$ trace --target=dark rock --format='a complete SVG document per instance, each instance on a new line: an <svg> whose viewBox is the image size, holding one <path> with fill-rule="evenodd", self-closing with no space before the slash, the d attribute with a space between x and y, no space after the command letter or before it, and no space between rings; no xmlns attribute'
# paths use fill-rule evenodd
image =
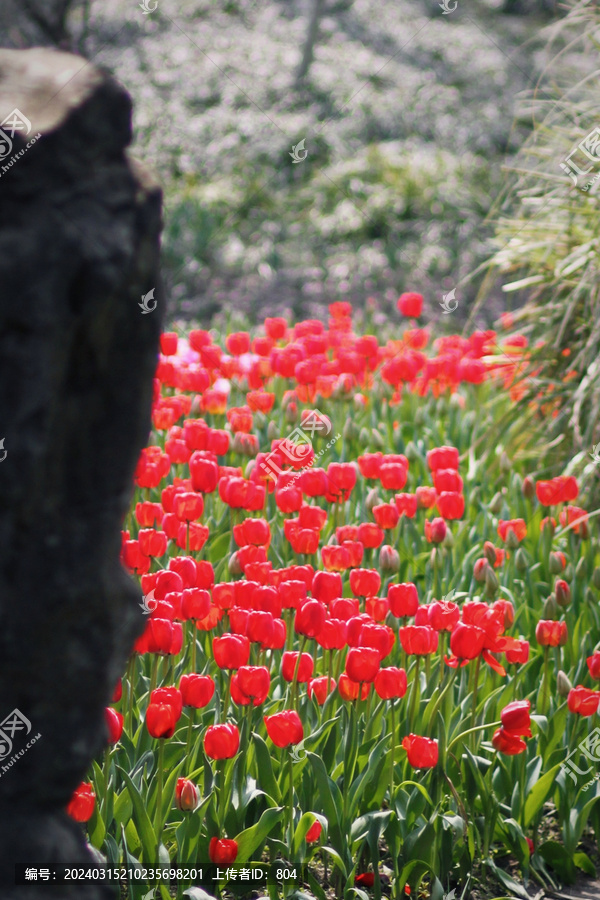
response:
<svg viewBox="0 0 600 900"><path fill-rule="evenodd" d="M36 866L94 864L86 849L83 830L62 811L106 739L103 712L143 623L138 590L119 565L120 530L131 496L133 470L149 432L152 386L164 303L158 273L161 196L159 188L124 152L132 134L130 97L114 80L81 58L49 50L0 51L0 123L13 148L0 162L0 434L6 455L0 462L0 721L17 709L31 722L31 735L42 735L6 772L0 768L0 883L3 900L32 900L40 895L91 900L115 896L111 888L88 886L53 888L44 885L14 888L14 863ZM154 287L159 307L145 316L137 304ZM24 748L31 736L16 732L10 756Z"/></svg>

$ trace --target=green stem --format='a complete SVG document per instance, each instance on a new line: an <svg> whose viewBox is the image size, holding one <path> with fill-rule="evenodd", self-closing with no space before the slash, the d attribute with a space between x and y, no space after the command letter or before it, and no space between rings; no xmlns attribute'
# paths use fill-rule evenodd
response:
<svg viewBox="0 0 600 900"><path fill-rule="evenodd" d="M292 862L293 843L294 823L293 783L293 760L290 752L288 756L289 793L289 799L288 803L289 807L289 841L288 845L289 853L289 861Z"/></svg>
<svg viewBox="0 0 600 900"><path fill-rule="evenodd" d="M474 678L474 685L472 703L471 729L475 728L477 707L478 683L479 673L482 657L479 655L476 662Z"/></svg>
<svg viewBox="0 0 600 900"><path fill-rule="evenodd" d="M409 726L410 731L412 731L416 714L417 696L419 687L418 682L419 682L420 656L417 656L415 662L415 672L412 686L410 703Z"/></svg>
<svg viewBox="0 0 600 900"><path fill-rule="evenodd" d="M233 670L229 668L228 673L227 684L224 703L222 713L222 722L225 724L231 695L231 685L233 674Z"/></svg>
<svg viewBox="0 0 600 900"><path fill-rule="evenodd" d="M154 827L157 842L156 859L159 860L159 851L161 843L162 821L162 804L163 786L164 764L164 748L165 740L159 738L158 758L157 767L157 796Z"/></svg>
<svg viewBox="0 0 600 900"><path fill-rule="evenodd" d="M186 744L186 760L189 759L192 741L193 731L195 720L196 710L193 706L190 710Z"/></svg>
<svg viewBox="0 0 600 900"><path fill-rule="evenodd" d="M392 699L390 703L391 727L391 754L390 777L390 804L389 808L392 809L393 800L394 780L395 750L395 708L394 699Z"/></svg>
<svg viewBox="0 0 600 900"><path fill-rule="evenodd" d="M127 701L126 714L127 718L126 723L126 730L128 735L132 740L133 736L132 731L133 709L134 686L133 683L136 658L136 654L132 653L128 664L126 681L127 685Z"/></svg>
<svg viewBox="0 0 600 900"><path fill-rule="evenodd" d="M159 658L158 654L154 654L152 661L151 675L150 690L150 694L156 688L157 684L158 668L159 662Z"/></svg>
<svg viewBox="0 0 600 900"><path fill-rule="evenodd" d="M463 738L473 733L484 730L487 728L497 728L502 724L501 721L490 723L485 723L469 729L461 733L454 738L447 747L446 753L449 753L452 747Z"/></svg>
<svg viewBox="0 0 600 900"><path fill-rule="evenodd" d="M540 715L547 715L549 703L549 647L545 645L544 650L543 676L541 694L541 704Z"/></svg>

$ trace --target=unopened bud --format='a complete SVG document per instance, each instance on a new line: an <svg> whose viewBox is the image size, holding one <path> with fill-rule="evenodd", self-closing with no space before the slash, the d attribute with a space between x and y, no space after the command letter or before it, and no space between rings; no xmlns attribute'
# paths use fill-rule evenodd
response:
<svg viewBox="0 0 600 900"><path fill-rule="evenodd" d="M410 462L414 462L419 458L419 454L417 449L413 441L409 441L406 445L404 453L407 458Z"/></svg>
<svg viewBox="0 0 600 900"><path fill-rule="evenodd" d="M527 571L529 567L529 565L525 551L520 547L515 554L515 567L519 573L523 573Z"/></svg>
<svg viewBox="0 0 600 900"><path fill-rule="evenodd" d="M380 432L376 429L372 429L372 442L375 447L379 450L383 449L385 445L384 440Z"/></svg>
<svg viewBox="0 0 600 900"><path fill-rule="evenodd" d="M250 459L246 465L244 472L244 476L246 479L250 479L251 474L254 469L256 465L256 459Z"/></svg>
<svg viewBox="0 0 600 900"><path fill-rule="evenodd" d="M423 409L420 405L416 410L414 419L415 423L418 427L422 427L425 423L425 414Z"/></svg>
<svg viewBox="0 0 600 900"><path fill-rule="evenodd" d="M352 418L348 417L346 421L342 430L343 439L347 440L351 439L357 436L359 432L357 427Z"/></svg>
<svg viewBox="0 0 600 900"><path fill-rule="evenodd" d="M267 436L269 441L276 440L280 435L280 429L275 421L271 420L268 424L267 429Z"/></svg>
<svg viewBox="0 0 600 900"><path fill-rule="evenodd" d="M499 514L502 507L503 501L503 497L501 493L497 492L492 499L489 506L490 511L495 515Z"/></svg>
<svg viewBox="0 0 600 900"><path fill-rule="evenodd" d="M523 480L521 489L523 496L528 500L532 500L535 495L535 482L531 476L526 476Z"/></svg>
<svg viewBox="0 0 600 900"><path fill-rule="evenodd" d="M370 435L369 430L365 427L361 427L359 434L359 443L361 448L365 449L369 447Z"/></svg>
<svg viewBox="0 0 600 900"><path fill-rule="evenodd" d="M285 410L285 420L290 424L295 424L298 420L298 410L297 405L295 401L290 401L287 406Z"/></svg>
<svg viewBox="0 0 600 900"><path fill-rule="evenodd" d="M506 452L503 450L500 459L500 470L505 474L511 471L512 465L511 461Z"/></svg>
<svg viewBox="0 0 600 900"><path fill-rule="evenodd" d="M507 532L506 539L506 547L512 550L516 550L519 546L519 540L513 528L509 528Z"/></svg>
<svg viewBox="0 0 600 900"><path fill-rule="evenodd" d="M565 672L563 670L559 670L557 674L557 692L561 697L566 698L572 689L572 684Z"/></svg>
<svg viewBox="0 0 600 900"><path fill-rule="evenodd" d="M562 579L558 579L555 584L555 596L557 604L561 607L566 607L570 604L571 598L571 591L567 582Z"/></svg>
<svg viewBox="0 0 600 900"><path fill-rule="evenodd" d="M485 588L487 596L492 597L495 595L498 590L499 586L499 582L494 569L489 565L486 571L485 582Z"/></svg>
<svg viewBox="0 0 600 900"><path fill-rule="evenodd" d="M237 550L229 558L228 566L229 574L235 577L242 575L243 571L238 559Z"/></svg>
<svg viewBox="0 0 600 900"><path fill-rule="evenodd" d="M198 807L200 800L200 792L197 786L189 779L180 778L177 782L175 794L175 799L177 808L183 811L193 811Z"/></svg>
<svg viewBox="0 0 600 900"><path fill-rule="evenodd" d="M379 557L379 565L382 571L388 573L397 572L400 567L400 559L399 552L394 548L389 545L383 545L380 550Z"/></svg>
<svg viewBox="0 0 600 900"><path fill-rule="evenodd" d="M477 582L481 583L485 582L487 569L489 568L489 564L488 560L484 557L477 559L474 565L473 573L474 577Z"/></svg>
<svg viewBox="0 0 600 900"><path fill-rule="evenodd" d="M232 448L233 452L242 454L246 456L252 457L256 456L258 449L258 443L255 435L241 432L235 432L232 443Z"/></svg>
<svg viewBox="0 0 600 900"><path fill-rule="evenodd" d="M577 579L583 579L587 580L587 561L585 557L586 556L582 556L577 564L575 571Z"/></svg>
<svg viewBox="0 0 600 900"><path fill-rule="evenodd" d="M556 618L558 614L558 605L556 602L555 596L552 594L544 602L542 618L547 620Z"/></svg>
<svg viewBox="0 0 600 900"><path fill-rule="evenodd" d="M448 528L442 543L443 547L450 550L454 547L454 539L451 530Z"/></svg>
<svg viewBox="0 0 600 900"><path fill-rule="evenodd" d="M565 556L556 552L552 551L549 557L549 567L550 573L554 575L559 574L564 570L565 566L563 561Z"/></svg>
<svg viewBox="0 0 600 900"><path fill-rule="evenodd" d="M486 558L490 564L494 565L496 561L496 549L491 541L485 541L483 549Z"/></svg>
<svg viewBox="0 0 600 900"><path fill-rule="evenodd" d="M382 502L377 493L377 488L372 488L367 492L367 496L365 501L365 505L368 512L371 512L374 506L378 505Z"/></svg>

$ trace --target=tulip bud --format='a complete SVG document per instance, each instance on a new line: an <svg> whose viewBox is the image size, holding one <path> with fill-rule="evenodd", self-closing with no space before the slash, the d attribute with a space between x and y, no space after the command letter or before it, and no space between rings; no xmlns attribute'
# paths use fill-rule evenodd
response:
<svg viewBox="0 0 600 900"><path fill-rule="evenodd" d="M287 423L291 424L295 424L298 419L298 412L297 405L295 401L290 401L287 406L285 410L285 419Z"/></svg>
<svg viewBox="0 0 600 900"><path fill-rule="evenodd" d="M485 582L486 578L486 573L489 567L489 563L485 556L475 561L473 572L474 577L477 582L481 583Z"/></svg>
<svg viewBox="0 0 600 900"><path fill-rule="evenodd" d="M269 423L267 427L267 437L270 442L276 439L280 436L279 433L280 430L276 422L272 420Z"/></svg>
<svg viewBox="0 0 600 900"><path fill-rule="evenodd" d="M366 448L369 446L370 438L370 433L366 427L361 427L359 434L359 443L361 447Z"/></svg>
<svg viewBox="0 0 600 900"><path fill-rule="evenodd" d="M372 488L368 491L366 499L365 504L367 511L371 512L374 506L379 505L381 501L377 493L377 488Z"/></svg>
<svg viewBox="0 0 600 900"><path fill-rule="evenodd" d="M571 598L571 592L568 583L562 579L558 579L555 584L555 596L557 604L561 607L566 607L570 604Z"/></svg>
<svg viewBox="0 0 600 900"><path fill-rule="evenodd" d="M520 491L522 494L522 488L523 480L519 474L515 472L512 478L512 489L516 492Z"/></svg>
<svg viewBox="0 0 600 900"><path fill-rule="evenodd" d="M502 507L503 501L503 497L501 493L497 492L492 499L490 503L489 508L493 515L498 515Z"/></svg>
<svg viewBox="0 0 600 900"><path fill-rule="evenodd" d="M486 558L490 564L494 565L496 561L496 551L495 547L491 541L485 541L483 549Z"/></svg>
<svg viewBox="0 0 600 900"><path fill-rule="evenodd" d="M423 409L420 405L416 410L414 419L415 423L418 427L422 427L425 423L425 414Z"/></svg>
<svg viewBox="0 0 600 900"><path fill-rule="evenodd" d="M389 545L383 545L380 550L379 557L379 566L383 572L398 572L400 565L400 557L398 551Z"/></svg>
<svg viewBox="0 0 600 900"><path fill-rule="evenodd" d="M194 811L198 806L200 799L200 793L198 788L193 782L188 779L183 778L179 778L176 785L175 798L177 808L183 811Z"/></svg>
<svg viewBox="0 0 600 900"><path fill-rule="evenodd" d="M385 445L384 440L380 432L376 429L372 429L372 442L375 448L379 450L383 449Z"/></svg>
<svg viewBox="0 0 600 900"><path fill-rule="evenodd" d="M587 587L584 594L585 602L588 604L592 604L596 602L596 599L590 587Z"/></svg>
<svg viewBox="0 0 600 900"><path fill-rule="evenodd" d="M586 559L583 555L577 564L575 571L577 579L586 579L586 575L587 563Z"/></svg>
<svg viewBox="0 0 600 900"><path fill-rule="evenodd" d="M190 410L190 417L195 418L202 416L201 403L201 396L198 394L194 395L194 396Z"/></svg>
<svg viewBox="0 0 600 900"><path fill-rule="evenodd" d="M554 595L550 595L544 603L543 610L542 614L544 619L555 619L558 614L558 606L555 599Z"/></svg>
<svg viewBox="0 0 600 900"><path fill-rule="evenodd" d="M515 556L515 567L519 573L523 573L527 571L529 567L529 565L525 551L521 547L517 549Z"/></svg>
<svg viewBox="0 0 600 900"><path fill-rule="evenodd" d="M500 469L502 473L506 474L511 471L512 465L511 461L506 452L507 451L502 451L500 459Z"/></svg>
<svg viewBox="0 0 600 900"><path fill-rule="evenodd" d="M231 556L229 560L228 566L229 574L235 577L242 575L243 571L239 562L237 551L235 551Z"/></svg>
<svg viewBox="0 0 600 900"><path fill-rule="evenodd" d="M406 445L404 453L408 460L411 462L418 460L419 454L417 449L413 441L409 441Z"/></svg>
<svg viewBox="0 0 600 900"><path fill-rule="evenodd" d="M490 566L487 567L485 579L485 591L487 596L491 598L494 597L499 587L499 582L494 569Z"/></svg>
<svg viewBox="0 0 600 900"><path fill-rule="evenodd" d="M244 472L244 476L246 479L250 479L251 474L256 465L256 460L251 458L246 465Z"/></svg>
<svg viewBox="0 0 600 900"><path fill-rule="evenodd" d="M454 545L454 538L449 528L446 532L442 545L447 549L452 549Z"/></svg>
<svg viewBox="0 0 600 900"><path fill-rule="evenodd" d="M523 495L525 499L530 500L534 499L535 493L535 482L531 476L526 476L523 480L521 489Z"/></svg>
<svg viewBox="0 0 600 900"><path fill-rule="evenodd" d="M512 528L509 528L507 533L506 540L506 547L512 550L516 550L519 546L519 539Z"/></svg>
<svg viewBox="0 0 600 900"><path fill-rule="evenodd" d="M449 399L449 406L453 409L462 409L464 404L460 395L457 393L451 395Z"/></svg>
<svg viewBox="0 0 600 900"><path fill-rule="evenodd" d="M356 429L357 427L352 419L349 416L346 421L342 430L342 435L345 440L351 439L356 436Z"/></svg>
<svg viewBox="0 0 600 900"><path fill-rule="evenodd" d="M562 561L560 557L556 552L552 551L549 558L549 569L550 573L554 575L559 574L563 571L564 566Z"/></svg>
<svg viewBox="0 0 600 900"><path fill-rule="evenodd" d="M557 689L558 693L561 697L566 698L572 689L572 684L566 674L563 670L559 670L557 676Z"/></svg>
<svg viewBox="0 0 600 900"><path fill-rule="evenodd" d="M592 574L592 584L596 589L600 589L600 567L595 567Z"/></svg>

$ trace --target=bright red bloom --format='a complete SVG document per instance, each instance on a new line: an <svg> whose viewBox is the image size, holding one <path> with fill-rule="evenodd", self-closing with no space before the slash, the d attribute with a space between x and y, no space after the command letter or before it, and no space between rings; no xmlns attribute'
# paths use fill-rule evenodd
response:
<svg viewBox="0 0 600 900"><path fill-rule="evenodd" d="M527 527L525 521L522 519L507 520L509 521L500 520L498 526L498 534L505 543L509 532L513 533L518 541L522 541L527 536Z"/></svg>
<svg viewBox="0 0 600 900"><path fill-rule="evenodd" d="M358 647L369 647L377 650L381 662L392 650L395 643L395 635L393 630L388 626L378 624L371 622L365 622L359 630L358 639Z"/></svg>
<svg viewBox="0 0 600 900"><path fill-rule="evenodd" d="M150 557L159 558L165 554L167 549L167 535L163 532L151 528L147 529L141 529L138 534L138 539L141 553L146 556Z"/></svg>
<svg viewBox="0 0 600 900"><path fill-rule="evenodd" d="M245 696L252 700L255 706L262 704L266 699L268 695L270 687L270 674L268 669L264 666L241 666L235 675L237 686Z"/></svg>
<svg viewBox="0 0 600 900"><path fill-rule="evenodd" d="M444 518L437 517L430 521L426 520L424 524L424 528L426 540L431 543L441 543L446 536L447 528Z"/></svg>
<svg viewBox="0 0 600 900"><path fill-rule="evenodd" d="M254 545L268 547L270 543L271 537L270 527L267 521L262 518L246 518L243 523L233 526L233 533L234 539L239 547L247 545Z"/></svg>
<svg viewBox="0 0 600 900"><path fill-rule="evenodd" d="M181 597L181 616L183 620L197 620L204 619L209 613L211 605L211 600L209 591L194 587L183 591Z"/></svg>
<svg viewBox="0 0 600 900"><path fill-rule="evenodd" d="M566 644L568 637L567 623L563 621L541 620L537 624L535 633L537 642L542 646L563 646Z"/></svg>
<svg viewBox="0 0 600 900"><path fill-rule="evenodd" d="M318 600L308 600L296 609L294 625L296 633L312 638L316 637L322 629L326 618L326 611L325 606Z"/></svg>
<svg viewBox="0 0 600 900"><path fill-rule="evenodd" d="M92 816L94 809L96 797L92 785L84 782L80 784L74 792L66 808L66 812L76 821L82 823L87 822Z"/></svg>
<svg viewBox="0 0 600 900"><path fill-rule="evenodd" d="M173 499L173 512L180 521L188 522L192 522L201 518L204 507L204 503L202 494L191 492L184 492L175 495Z"/></svg>
<svg viewBox="0 0 600 900"><path fill-rule="evenodd" d="M374 681L374 689L380 698L386 700L403 697L407 689L407 679L405 669L393 667L381 668Z"/></svg>
<svg viewBox="0 0 600 900"><path fill-rule="evenodd" d="M357 462L362 475L367 479L379 479L381 464L383 455L380 451L375 453L366 453L358 457Z"/></svg>
<svg viewBox="0 0 600 900"><path fill-rule="evenodd" d="M492 738L492 744L496 750L506 755L517 755L526 750L526 742L519 736L511 734L501 727L497 729Z"/></svg>
<svg viewBox="0 0 600 900"><path fill-rule="evenodd" d="M419 604L419 600L416 586L412 583L403 583L399 584L389 584L387 596L391 613L398 618L402 618L415 615Z"/></svg>
<svg viewBox="0 0 600 900"><path fill-rule="evenodd" d="M346 621L335 618L330 618L325 621L322 629L316 637L317 643L325 649L342 649L347 644L347 625Z"/></svg>
<svg viewBox="0 0 600 900"><path fill-rule="evenodd" d="M428 606L428 624L438 632L445 631L451 632L459 621L460 615L460 610L457 604L450 601L436 601Z"/></svg>
<svg viewBox="0 0 600 900"><path fill-rule="evenodd" d="M180 679L179 688L184 706L196 708L203 708L209 704L214 694L215 689L215 685L211 676L192 673L182 675Z"/></svg>
<svg viewBox="0 0 600 900"><path fill-rule="evenodd" d="M438 469L433 471L433 479L435 488L438 494L445 492L461 493L463 488L463 480L455 469Z"/></svg>
<svg viewBox="0 0 600 900"><path fill-rule="evenodd" d="M299 512L298 520L301 527L321 531L326 524L328 515L326 511L317 506L312 506L307 504L302 506Z"/></svg>
<svg viewBox="0 0 600 900"><path fill-rule="evenodd" d="M424 486L418 486L415 491L415 496L418 508L432 509L435 506L437 495L435 488ZM409 495L396 495L399 496L411 496Z"/></svg>
<svg viewBox="0 0 600 900"><path fill-rule="evenodd" d="M378 571L373 569L352 569L349 576L350 587L354 595L361 597L373 596L377 594L381 585L381 577Z"/></svg>
<svg viewBox="0 0 600 900"><path fill-rule="evenodd" d="M238 843L234 840L214 837L210 839L208 853L210 861L216 865L228 866L235 862L238 852Z"/></svg>
<svg viewBox="0 0 600 900"><path fill-rule="evenodd" d="M272 639L274 626L274 616L270 611L264 610L253 610L248 614L246 633L248 640L253 643L267 644ZM247 660L241 664L246 665Z"/></svg>
<svg viewBox="0 0 600 900"><path fill-rule="evenodd" d="M384 504L375 505L372 509L373 514L378 526L384 529L391 529L395 528L399 520L399 512L395 505L386 503Z"/></svg>
<svg viewBox="0 0 600 900"><path fill-rule="evenodd" d="M278 317L273 318L266 318L264 322L265 333L273 340L276 341L283 339L287 331L287 322L284 318Z"/></svg>
<svg viewBox="0 0 600 900"><path fill-rule="evenodd" d="M417 493L413 494L407 493L396 493L394 500L395 506L399 516L404 515L408 518L412 518L416 515L418 504L418 487L417 489ZM433 491L433 502L435 502L435 491Z"/></svg>
<svg viewBox="0 0 600 900"><path fill-rule="evenodd" d="M148 731L153 738L168 738L172 737L175 731L178 719L176 715L176 711L172 705L167 703L150 703L147 709L145 721Z"/></svg>
<svg viewBox="0 0 600 900"><path fill-rule="evenodd" d="M215 661L218 666L223 669L235 669L247 664L249 658L250 648L250 643L247 637L241 635L225 634L223 636L214 638L212 644Z"/></svg>
<svg viewBox="0 0 600 900"><path fill-rule="evenodd" d="M423 297L421 294L413 292L402 293L397 302L397 307L401 314L407 317L414 318L420 317L422 311L423 301Z"/></svg>
<svg viewBox="0 0 600 900"><path fill-rule="evenodd" d="M250 348L250 335L246 332L236 332L226 335L225 345L229 353L234 356L238 356L249 352Z"/></svg>
<svg viewBox="0 0 600 900"><path fill-rule="evenodd" d="M282 655L281 674L285 681L290 682L294 680L299 653L295 651L288 651ZM311 679L314 668L314 662L312 657L309 653L305 652L301 654L296 677L296 681L300 683L306 683Z"/></svg>
<svg viewBox="0 0 600 900"><path fill-rule="evenodd" d="M569 502L574 501L577 497L579 492L576 478L573 476L559 476L546 481L538 481L536 484L536 492L537 498L541 505L546 506L552 506L564 502Z"/></svg>
<svg viewBox="0 0 600 900"><path fill-rule="evenodd" d="M408 468L401 463L397 462L387 462L383 461L380 467L379 476L383 488L400 492L405 485L408 477Z"/></svg>
<svg viewBox="0 0 600 900"><path fill-rule="evenodd" d="M321 676L317 678L311 679L308 683L308 696L310 697L314 696L319 704L323 705L329 694L336 688L336 681L332 678L328 685L328 676Z"/></svg>
<svg viewBox="0 0 600 900"><path fill-rule="evenodd" d="M369 647L350 648L346 660L346 672L349 678L356 682L373 682L379 670L380 664L380 658L379 653L376 649Z"/></svg>
<svg viewBox="0 0 600 900"><path fill-rule="evenodd" d="M105 710L105 717L108 733L108 744L115 744L120 740L123 729L123 715L122 715L111 707L107 707Z"/></svg>
<svg viewBox="0 0 600 900"><path fill-rule="evenodd" d="M327 490L326 499L330 502L342 502L348 499L352 490L356 484L357 474L355 466L351 463L330 463L327 469Z"/></svg>
<svg viewBox="0 0 600 900"><path fill-rule="evenodd" d="M463 495L459 493L447 491L443 491L437 498L437 507L440 514L445 520L453 520L461 518L464 514L465 504L465 499Z"/></svg>
<svg viewBox="0 0 600 900"><path fill-rule="evenodd" d="M415 735L411 733L402 740L402 747L407 751L408 761L413 768L431 768L437 765L439 756L438 741Z"/></svg>
<svg viewBox="0 0 600 900"><path fill-rule="evenodd" d="M384 532L376 523L361 523L358 527L356 540L361 543L362 543L365 548L372 549L379 547L383 542L385 538Z"/></svg>
<svg viewBox="0 0 600 900"><path fill-rule="evenodd" d="M211 758L216 760L233 758L238 752L240 741L239 731L236 725L231 723L209 726L206 731L203 742L206 755Z"/></svg>
<svg viewBox="0 0 600 900"><path fill-rule="evenodd" d="M202 452L196 451L191 456L189 460L189 468L191 481L193 490L197 492L210 493L216 489L219 477L219 467L214 459L205 458Z"/></svg>
<svg viewBox="0 0 600 900"><path fill-rule="evenodd" d="M600 652L596 651L593 655L589 656L586 660L589 672L591 676L594 680L600 680Z"/></svg>
<svg viewBox="0 0 600 900"><path fill-rule="evenodd" d="M559 513L559 520L562 527L571 526L575 534L580 534L583 538L587 538L589 533L588 528L588 515L587 511L579 507L569 505Z"/></svg>
<svg viewBox="0 0 600 900"><path fill-rule="evenodd" d="M306 834L305 839L307 843L314 843L318 841L321 835L322 829L321 823L316 819L315 822L311 825Z"/></svg>
<svg viewBox="0 0 600 900"><path fill-rule="evenodd" d="M450 650L457 659L462 660L470 660L475 658L483 652L484 648L486 635L484 630L476 625L459 622L455 627L450 636Z"/></svg>
<svg viewBox="0 0 600 900"><path fill-rule="evenodd" d="M328 571L342 572L350 568L351 562L350 554L347 548L336 545L327 545L321 548L321 555L324 567Z"/></svg>
<svg viewBox="0 0 600 900"><path fill-rule="evenodd" d="M150 704L170 704L173 708L178 721L182 713L183 705L183 701L181 693L177 687L174 686L155 688L150 694Z"/></svg>
<svg viewBox="0 0 600 900"><path fill-rule="evenodd" d="M528 662L529 656L529 642L520 640L512 639L511 644L505 651L507 662L515 664L523 664Z"/></svg>
<svg viewBox="0 0 600 900"><path fill-rule="evenodd" d="M598 711L598 707L600 700L600 692L588 689L580 685L570 690L567 699L569 712L576 713L584 718L592 715Z"/></svg>
<svg viewBox="0 0 600 900"><path fill-rule="evenodd" d="M438 634L434 629L429 626L413 626L401 627L399 631L400 642L404 651L409 654L414 655L429 655L437 650L439 641Z"/></svg>
<svg viewBox="0 0 600 900"><path fill-rule="evenodd" d="M451 469L458 470L459 462L459 456L457 448L446 446L435 448L427 452L427 462L431 471L433 472L439 469Z"/></svg>
<svg viewBox="0 0 600 900"><path fill-rule="evenodd" d="M510 735L531 737L531 725L530 712L531 704L529 700L524 700L520 701L513 701L503 708L501 712L501 720L504 731Z"/></svg>
<svg viewBox="0 0 600 900"><path fill-rule="evenodd" d="M279 747L284 748L302 741L304 737L304 731L303 726L297 712L292 710L287 710L264 717L267 733L275 745Z"/></svg>

